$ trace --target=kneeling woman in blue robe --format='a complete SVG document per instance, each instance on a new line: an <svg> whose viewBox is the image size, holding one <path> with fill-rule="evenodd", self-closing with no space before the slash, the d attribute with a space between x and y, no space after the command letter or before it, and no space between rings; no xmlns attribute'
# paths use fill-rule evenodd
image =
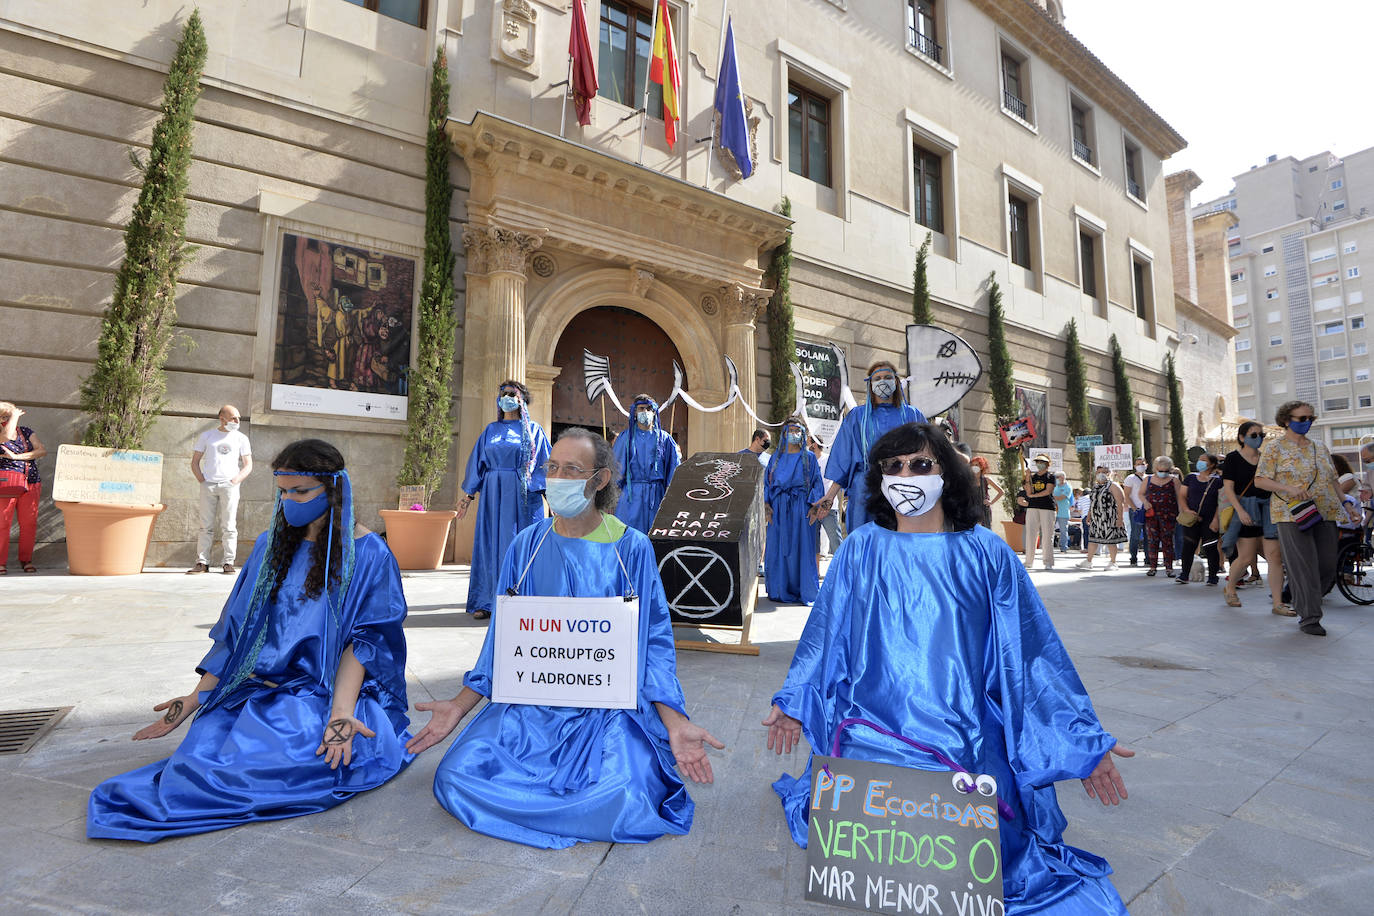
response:
<svg viewBox="0 0 1374 916"><path fill-rule="evenodd" d="M705 744L722 749L723 744L687 718L682 690L676 674L675 651L668 608L649 538L614 518L614 459L610 445L598 435L573 427L554 443L547 473L548 497L554 516L518 534L503 562L500 585L521 595L609 597L633 593L640 598L638 704L635 709L598 709L490 703L460 733L437 768L433 790L439 803L469 828L491 836L544 848L564 848L581 841L646 842L668 833L686 834L695 808L674 766L696 783L713 781ZM489 630L478 660L455 699L415 705L433 716L407 748L417 753L445 739L474 706L492 691L494 634Z"/></svg>
<svg viewBox="0 0 1374 916"><path fill-rule="evenodd" d="M835 556L800 640L785 682L764 725L769 727L768 747L788 753L804 733L811 747L828 754L842 721L856 718L932 748L967 772L992 775L1014 816L1000 823L1006 913L1126 913L1104 859L1063 843L1065 820L1056 798L1054 782L1080 777L1089 795L1115 805L1127 792L1110 754L1131 757L1100 724L1078 676L1019 558L1005 542L980 525L981 499L967 466L937 427L915 422L889 431L874 444L867 469L868 511L876 523L849 534ZM838 735L839 756L936 771L949 769L936 756L863 724L851 724ZM795 842L806 846L811 764L798 779L785 774L774 784Z"/></svg>
<svg viewBox="0 0 1374 916"><path fill-rule="evenodd" d="M156 705L163 718L133 735L135 740L165 736L195 714L185 738L171 757L102 782L90 795L87 836L146 842L323 811L390 780L414 758L404 747L409 738L404 671L406 648L402 627L406 609L398 567L383 540L354 523L351 489L341 453L323 440L303 440L287 446L273 462L279 499L271 528L259 538L210 636L215 645L196 668L202 679L190 694Z"/></svg>
<svg viewBox="0 0 1374 916"><path fill-rule="evenodd" d="M819 525L811 506L822 497L824 487L818 460L805 445L807 434L804 422L794 414L785 424L782 447L776 451L765 472L765 501L768 512L768 520L764 567L766 592L769 599L775 602L813 604L819 588L817 557L819 550Z"/></svg>
<svg viewBox="0 0 1374 916"><path fill-rule="evenodd" d="M631 424L614 439L614 456L622 471L618 484L621 494L615 512L616 516L631 528L647 533L662 502L668 485L681 460L679 449L669 433L662 429L658 406L646 393L635 397L631 412Z"/></svg>

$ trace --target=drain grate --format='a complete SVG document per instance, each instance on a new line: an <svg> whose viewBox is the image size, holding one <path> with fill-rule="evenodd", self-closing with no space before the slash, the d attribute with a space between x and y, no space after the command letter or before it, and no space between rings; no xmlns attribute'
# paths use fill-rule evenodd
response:
<svg viewBox="0 0 1374 916"><path fill-rule="evenodd" d="M20 754L25 753L35 746L40 739L59 723L62 719L73 707L61 707L6 711L0 711L0 755Z"/></svg>

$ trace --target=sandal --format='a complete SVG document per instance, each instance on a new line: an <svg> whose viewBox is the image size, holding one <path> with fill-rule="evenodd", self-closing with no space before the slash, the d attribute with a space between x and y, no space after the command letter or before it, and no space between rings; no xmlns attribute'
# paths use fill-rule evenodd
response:
<svg viewBox="0 0 1374 916"><path fill-rule="evenodd" d="M478 609L472 613L472 617L476 620L488 620L491 616L491 611L483 609Z"/></svg>
<svg viewBox="0 0 1374 916"><path fill-rule="evenodd" d="M21 567L25 573L35 573L38 569L30 562L21 563Z"/></svg>
<svg viewBox="0 0 1374 916"><path fill-rule="evenodd" d="M0 566L0 577L8 574L7 566Z"/></svg>
<svg viewBox="0 0 1374 916"><path fill-rule="evenodd" d="M1152 577L1156 576L1157 572L1155 568L1150 568L1146 573L1146 577Z"/></svg>
<svg viewBox="0 0 1374 916"><path fill-rule="evenodd" d="M1241 607L1242 604L1238 596L1233 589L1227 588L1225 591L1225 602L1228 607Z"/></svg>
<svg viewBox="0 0 1374 916"><path fill-rule="evenodd" d="M1291 607L1284 604L1272 605L1271 611L1274 615L1288 617L1297 617L1297 612Z"/></svg>

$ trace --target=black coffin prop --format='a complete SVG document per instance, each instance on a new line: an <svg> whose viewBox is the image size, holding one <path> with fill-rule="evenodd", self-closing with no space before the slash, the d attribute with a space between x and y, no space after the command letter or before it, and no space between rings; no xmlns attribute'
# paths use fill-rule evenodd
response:
<svg viewBox="0 0 1374 916"><path fill-rule="evenodd" d="M702 453L694 454L677 468L649 532L674 624L745 629L755 601L764 534L763 492L764 468L753 453Z"/></svg>

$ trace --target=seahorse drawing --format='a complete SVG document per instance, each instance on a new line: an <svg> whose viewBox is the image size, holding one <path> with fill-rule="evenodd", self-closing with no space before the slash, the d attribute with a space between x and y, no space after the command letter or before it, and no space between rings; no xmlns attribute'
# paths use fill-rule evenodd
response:
<svg viewBox="0 0 1374 916"><path fill-rule="evenodd" d="M704 481L707 487L690 490L684 496L695 501L715 501L727 498L733 494L733 489L729 483L730 479L740 474L742 470L741 464L737 461L722 459L713 459L709 462L717 468L706 476ZM712 490L717 491L712 496Z"/></svg>

